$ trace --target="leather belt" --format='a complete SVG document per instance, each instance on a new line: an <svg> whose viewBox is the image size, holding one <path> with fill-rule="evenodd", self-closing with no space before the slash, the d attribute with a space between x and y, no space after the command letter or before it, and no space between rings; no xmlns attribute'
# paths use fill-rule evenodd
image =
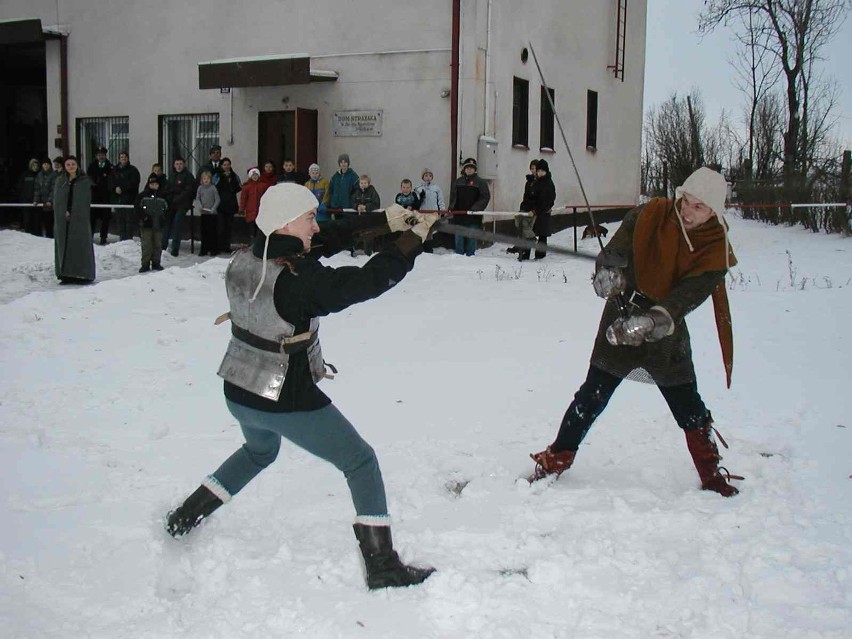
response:
<svg viewBox="0 0 852 639"><path fill-rule="evenodd" d="M290 355L305 351L318 340L318 332L306 332L295 335L291 337L284 337L279 341L269 340L256 335L245 329L237 325L232 320L231 331L233 337L253 347L266 351L276 353L284 353Z"/></svg>
<svg viewBox="0 0 852 639"><path fill-rule="evenodd" d="M628 289L623 293L627 303L642 310L648 310L656 304L656 302L637 291Z"/></svg>

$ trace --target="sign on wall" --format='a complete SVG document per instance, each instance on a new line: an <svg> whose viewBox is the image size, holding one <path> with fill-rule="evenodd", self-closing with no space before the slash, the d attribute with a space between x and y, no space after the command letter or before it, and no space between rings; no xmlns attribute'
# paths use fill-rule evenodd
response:
<svg viewBox="0 0 852 639"><path fill-rule="evenodd" d="M332 126L334 136L344 137L347 136L381 136L382 124L382 110L375 110L373 111L337 111L333 112L333 118Z"/></svg>

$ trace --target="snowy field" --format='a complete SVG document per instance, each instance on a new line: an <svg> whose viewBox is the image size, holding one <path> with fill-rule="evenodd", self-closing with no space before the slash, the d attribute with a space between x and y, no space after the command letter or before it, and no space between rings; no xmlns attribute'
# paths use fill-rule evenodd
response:
<svg viewBox="0 0 852 639"><path fill-rule="evenodd" d="M497 246L468 259L450 254L421 256L413 273L385 296L322 321L324 355L341 373L322 387L376 449L387 485L396 545L405 561L436 566L438 572L418 588L369 592L364 585L347 486L336 470L285 443L276 463L184 540L175 541L162 530L162 519L242 442L238 428L225 407L217 371L230 331L212 320L228 308L222 280L227 259L164 256L165 272L140 274L137 241L95 246L99 281L91 287L59 287L53 278L53 242L12 231L0 231L0 637L13 638L311 637L316 638L795 638L852 637L852 340L852 240L744 221L731 215L731 239L741 264L729 279L735 341L734 385L727 389L709 301L689 317L700 390L729 446L722 464L747 478L734 499L702 491L682 436L655 387L625 382L586 439L573 468L559 480L530 485L518 478L533 470L528 455L551 442L565 408L584 377L602 303L589 286L592 264L556 255L521 266ZM361 264L368 258L344 255L331 260L332 265ZM550 241L571 246L570 231ZM594 239L580 247L596 253Z"/></svg>

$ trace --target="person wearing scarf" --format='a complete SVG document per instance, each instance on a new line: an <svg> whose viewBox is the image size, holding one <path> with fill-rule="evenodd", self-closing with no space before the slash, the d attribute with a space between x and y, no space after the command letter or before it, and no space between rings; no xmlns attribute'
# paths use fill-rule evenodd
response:
<svg viewBox="0 0 852 639"><path fill-rule="evenodd" d="M685 438L703 488L728 497L739 492L728 480L739 479L718 466L721 459L713 437L713 418L699 395L692 358L690 337L684 317L712 296L717 327L728 388L733 368L732 324L725 285L726 272L737 261L728 242L726 224L722 216L727 188L723 175L708 168L699 168L676 191L675 201L659 197L630 211L609 244L599 255L593 284L597 295L607 300L595 342L587 377L564 416L557 437L544 451L530 455L537 465L529 481L560 475L571 467L580 444L622 380L627 378L657 384ZM618 297L627 301L628 316L624 316L619 308Z"/></svg>

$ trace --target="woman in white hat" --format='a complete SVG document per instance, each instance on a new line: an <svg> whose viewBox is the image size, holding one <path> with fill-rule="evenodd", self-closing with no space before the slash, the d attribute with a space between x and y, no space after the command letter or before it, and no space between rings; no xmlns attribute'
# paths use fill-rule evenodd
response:
<svg viewBox="0 0 852 639"><path fill-rule="evenodd" d="M383 481L375 453L317 385L327 374L318 336L319 318L386 293L411 270L436 217L421 216L419 221L401 207L391 207L385 212L359 218L358 224L387 224L391 231L404 231L394 243L360 267L333 268L321 265L311 253L312 238L320 232L316 220L318 200L305 186L284 182L269 188L262 196L256 223L260 232L253 246L234 253L224 279L231 311L216 322L230 319L232 336L220 368L228 410L239 422L246 441L177 509L168 515L166 528L175 538L188 533L222 504L227 502L277 457L282 437L336 466L346 476L356 513L354 529L365 561L369 588L412 585L424 581L434 570L403 565L393 548ZM325 254L348 248L350 229L331 223Z"/></svg>
<svg viewBox="0 0 852 639"><path fill-rule="evenodd" d="M607 300L599 327L588 374L564 416L555 441L543 451L531 455L537 466L529 481L560 475L571 467L581 442L621 381L626 378L656 384L682 430L703 488L728 497L739 492L728 480L736 478L719 467L720 456L713 438L713 421L698 392L685 316L712 295L728 386L731 378L733 355L730 314L725 287L727 269L737 262L728 244L726 226L722 216L726 193L725 179L718 173L703 167L694 172L676 192L675 202L659 197L630 211L604 251L598 257L594 286L596 294ZM626 299L627 314L620 309L618 298Z"/></svg>

